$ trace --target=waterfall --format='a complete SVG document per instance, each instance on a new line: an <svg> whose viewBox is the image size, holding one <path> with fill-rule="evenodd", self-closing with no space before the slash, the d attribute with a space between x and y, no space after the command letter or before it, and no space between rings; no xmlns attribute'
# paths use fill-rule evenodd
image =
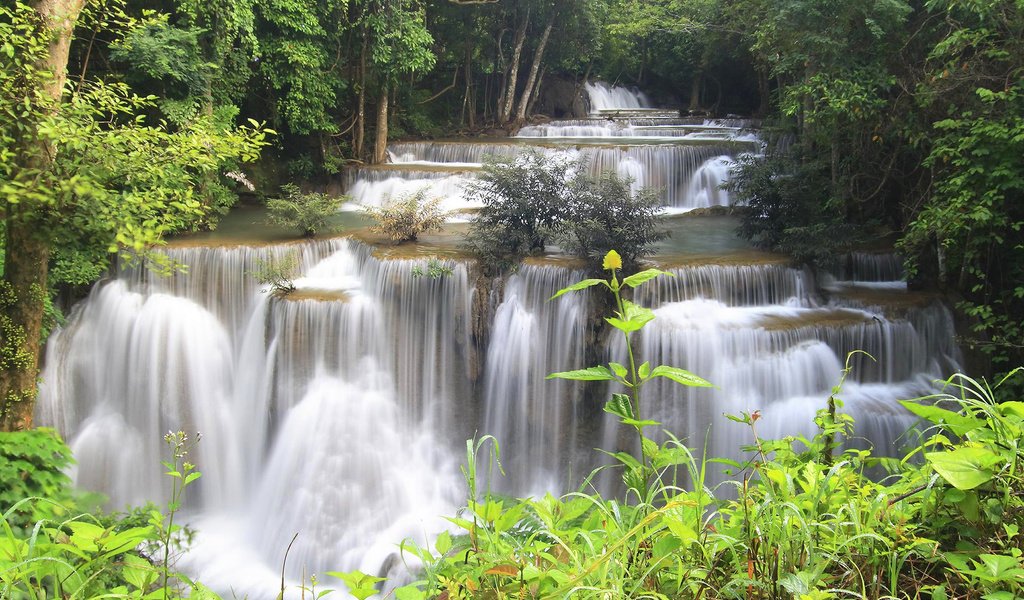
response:
<svg viewBox="0 0 1024 600"><path fill-rule="evenodd" d="M413 267L425 268L424 260L378 260L367 247L342 239L298 245L236 248L172 248L165 253L188 268L167 279L133 268L98 286L50 341L39 404L39 421L59 427L80 461L75 476L80 485L107 493L111 507L165 500L168 488L159 463L165 452L161 437L169 430L202 431L202 440L191 457L204 473L191 492L187 511L207 526L185 563L203 571L220 562L219 548L236 543L254 559L254 582L275 569L293 533L299 532L288 576L331 569L385 569L399 541L443 528L435 519L452 511L461 493L455 451L476 429L477 418L467 371L456 366L469 364L469 308L472 294L465 265L450 263L452 273L439 280L417 275ZM293 252L300 254L296 293L280 298L262 294L252 275L259 261ZM252 597L268 597L273 589L253 589ZM220 535L242 536L227 543Z"/></svg>
<svg viewBox="0 0 1024 600"><path fill-rule="evenodd" d="M599 81L595 82L588 82L584 85L589 97L592 112L598 112L604 110L650 108L651 103L644 93L634 89L629 89L619 86L612 86L604 82Z"/></svg>
<svg viewBox="0 0 1024 600"><path fill-rule="evenodd" d="M502 445L503 459L508 466L508 478L496 481L497 488L513 493L556 493L573 485L564 478L571 476L565 466L577 464L577 437L581 428L575 416L580 397L579 385L560 380L544 380L547 373L578 368L583 362L583 338L586 325L585 295L567 295L553 302L546 302L555 292L579 279L579 274L553 265L525 265L505 283L503 298L495 313L492 337L486 361L484 391L484 432L494 435Z"/></svg>
<svg viewBox="0 0 1024 600"><path fill-rule="evenodd" d="M157 250L177 269L163 277L131 261L96 286L48 341L36 419L61 431L76 455L75 482L108 495L110 507L166 501L168 484L160 466L166 431L203 432L192 459L205 474L189 492L183 516L200 534L177 565L221 593L269 600L277 597L284 552L291 545L285 576L293 591L304 575L332 570L408 576L396 550L404 538L424 542L450 525L444 519L466 500L459 464L468 438L495 435L507 476L481 470L481 486L517 496L574 489L608 458L593 449L634 449L635 438L601 409L608 386L544 379L550 372L583 368L597 356L624 363L625 345L620 334L597 338L589 323L601 287L548 300L556 291L588 276L563 261L532 259L488 289L467 261L443 260L450 274L427 276L427 259L381 258L379 249L345 238L262 245L172 246ZM684 367L718 386L688 389L660 379L643 387L642 415L710 455L738 458L751 433L722 415L758 410L760 436L813 435L815 411L823 407L849 359L852 369L839 395L859 434L882 455L896 455L912 417L896 401L932 392L932 382L960 367L951 313L938 298L907 291L898 258L890 254L854 252L828 273L816 273L737 246L730 217L667 220L684 236L655 257L672 276L659 277L635 291L633 301L652 308L657 318L632 339L640 361ZM342 182L358 206L380 206L387 198L424 189L449 209L473 207L464 190L487 156L510 157L530 146L550 153L566 151L585 156L593 173L611 169L659 192L667 211L729 204L724 184L738 155L757 150L756 121L682 118L670 111L642 113L650 102L636 93L595 83L591 92L593 106L616 110L612 116L525 127L517 139L391 143L391 164L350 170ZM256 276L270 262L294 264L292 294L272 295Z"/></svg>

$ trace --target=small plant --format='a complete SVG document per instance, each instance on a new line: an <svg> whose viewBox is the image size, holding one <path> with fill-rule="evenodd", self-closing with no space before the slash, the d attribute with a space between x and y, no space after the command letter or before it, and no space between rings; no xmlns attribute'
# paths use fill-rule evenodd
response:
<svg viewBox="0 0 1024 600"><path fill-rule="evenodd" d="M382 207L366 209L367 214L377 222L377 226L371 227L371 231L383 235L396 243L415 241L421 233L440 230L448 217L448 213L440 208L441 197L426 199L426 189L420 189L414 193L387 200Z"/></svg>
<svg viewBox="0 0 1024 600"><path fill-rule="evenodd" d="M331 216L335 214L343 203L348 199L344 196L338 197L316 192L312 193L303 193L295 184L284 184L281 189L284 193L284 198L275 198L266 200L270 221L279 226L299 229L304 236L311 237L322 231Z"/></svg>
<svg viewBox="0 0 1024 600"><path fill-rule="evenodd" d="M296 290L293 280L299 270L299 258L297 252L291 251L279 257L273 256L267 260L259 259L255 260L255 270L249 273L261 284L268 286L267 290L274 294L285 295Z"/></svg>
<svg viewBox="0 0 1024 600"><path fill-rule="evenodd" d="M639 461L620 452L614 455L627 466L625 481L629 489L636 491L643 500L648 497L650 479L653 474L651 463L658 451L657 446L644 435L644 428L660 425L655 421L641 419L640 391L644 384L655 378L666 378L686 386L711 387L711 383L683 369L662 365L652 368L647 361L638 366L631 342L631 335L645 327L655 317L652 311L622 298L621 291L625 288L635 288L659 276L671 276L671 274L655 269L648 269L619 280L615 272L623 268L622 259L615 250L611 250L603 257L602 268L610 273L609 279L587 279L559 291L551 299L557 298L566 293L603 285L611 292L615 299L616 316L604 319L607 323L622 333L627 350L629 367L615 362L580 370L553 373L547 377L585 381L613 381L625 386L629 394L614 393L604 407L604 411L619 417L622 424L632 427L637 433L640 451Z"/></svg>
<svg viewBox="0 0 1024 600"><path fill-rule="evenodd" d="M431 258L427 261L426 270L420 265L413 266L411 273L415 277L428 277L431 279L439 279L443 277L451 275L454 271L451 267L435 258Z"/></svg>

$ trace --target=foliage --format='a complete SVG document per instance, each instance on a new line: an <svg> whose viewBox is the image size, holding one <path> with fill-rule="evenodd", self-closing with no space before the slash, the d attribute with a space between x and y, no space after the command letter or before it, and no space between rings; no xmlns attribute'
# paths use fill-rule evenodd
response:
<svg viewBox="0 0 1024 600"><path fill-rule="evenodd" d="M443 262L435 258L430 258L427 263L425 272L422 266L417 265L413 267L411 272L414 277L427 277L431 279L438 279L453 274L453 269Z"/></svg>
<svg viewBox="0 0 1024 600"><path fill-rule="evenodd" d="M526 151L512 158L486 161L482 175L468 185L468 195L483 205L473 223L467 243L488 269L495 271L507 270L525 256L541 252L548 243L557 241L565 249L597 265L604 254L615 247L621 249L627 270L634 270L639 260L651 251L653 244L666 236L656 228L657 201L649 190L634 191L630 181L608 171L593 178L586 173L586 159L564 152L547 155L536 151Z"/></svg>
<svg viewBox="0 0 1024 600"><path fill-rule="evenodd" d="M467 195L483 205L474 221L468 240L470 248L489 266L502 270L518 262L521 257L541 251L567 216L567 208L574 203L584 166L581 160L565 154L548 156L538 151L526 151L511 158L486 160L481 175L467 185Z"/></svg>
<svg viewBox="0 0 1024 600"><path fill-rule="evenodd" d="M273 223L283 227L296 228L306 237L312 237L324 229L330 218L348 198L344 196L339 197L317 192L304 193L295 184L286 184L281 188L284 193L284 198L275 198L266 200L269 214L269 220Z"/></svg>
<svg viewBox="0 0 1024 600"><path fill-rule="evenodd" d="M70 495L67 478L50 480L39 488L23 492L38 492L42 495L23 496L0 516L0 598L113 598L129 600L184 598L217 599L216 595L204 586L172 571L171 550L179 544L183 530L173 522L186 488L200 476L186 460L189 443L184 433L168 433L167 438L173 458L165 464L174 483L172 496L165 512L153 508L144 516L135 514L120 518L97 517L87 513L76 513L65 499ZM51 431L10 433L4 436L20 436L20 441L31 440L30 447L38 451L40 440L49 448L37 457L46 470L66 465L70 452ZM32 528L23 530L15 525L24 513L39 517Z"/></svg>
<svg viewBox="0 0 1024 600"><path fill-rule="evenodd" d="M269 291L276 294L288 294L296 289L293 280L298 273L299 265L299 255L294 251L280 256L273 256L266 260L257 259L254 270L250 273L260 284L269 286Z"/></svg>
<svg viewBox="0 0 1024 600"><path fill-rule="evenodd" d="M558 244L566 251L589 260L594 264L610 250L615 249L620 253L626 272L636 270L639 260L653 252L653 244L669 235L658 228L657 216L661 208L661 200L653 190L646 188L635 190L633 182L620 176L613 171L606 171L594 178L587 178L575 203L569 207L570 213L557 236Z"/></svg>
<svg viewBox="0 0 1024 600"><path fill-rule="evenodd" d="M438 197L426 199L427 189L421 189L413 193L403 195L397 198L388 198L382 207L371 207L366 209L367 214L378 223L370 231L383 235L396 243L415 241L419 234L440 230L448 217L448 213L440 208L442 198Z"/></svg>
<svg viewBox="0 0 1024 600"><path fill-rule="evenodd" d="M748 155L740 158L728 185L737 202L749 209L742 214L739 233L760 248L786 254L800 262L812 264L828 264L840 249L847 247L856 241L856 231L845 219L838 201L824 198L828 185L820 166L813 161L801 161L797 157L784 153L769 153L763 157Z"/></svg>
<svg viewBox="0 0 1024 600"><path fill-rule="evenodd" d="M29 431L0 433L0 507L6 511L6 523L21 536L38 520L55 518L67 514L71 507L70 480L64 471L73 463L70 451L61 439L58 433L51 429L42 428ZM17 509L11 509L25 498L46 498L48 502L21 503Z"/></svg>

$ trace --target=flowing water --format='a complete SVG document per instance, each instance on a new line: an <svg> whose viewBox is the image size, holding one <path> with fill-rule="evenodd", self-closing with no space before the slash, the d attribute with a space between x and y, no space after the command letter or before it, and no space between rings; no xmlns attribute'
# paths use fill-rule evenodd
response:
<svg viewBox="0 0 1024 600"><path fill-rule="evenodd" d="M167 482L160 468L166 431L203 432L192 459L205 474L190 491L186 517L199 531L196 544L178 565L226 595L275 598L285 551L297 533L285 570L292 586L310 574L354 569L402 576L396 548L403 539L425 540L436 534L466 496L459 466L466 439L490 433L500 442L506 477L494 474L493 488L518 495L570 490L605 459L594 448L630 448L632 441L576 383L544 380L546 373L586 366L588 295L582 292L547 301L555 291L583 277L568 260L531 261L488 287L476 285L470 263L452 258L451 235L430 238L401 257L352 238L281 243L281 231L270 232L269 243L245 242L239 230L222 240L198 239L162 251L185 268L166 278L133 266L98 284L49 341L37 420L63 431L77 456L76 482L109 495L112 508L167 498ZM718 455L737 457L749 433L722 414L759 410L761 436L813 433L813 417L840 378L848 353L862 350L840 395L861 436L883 453L895 455L911 419L895 400L929 393L932 381L958 367L950 313L937 299L907 292L896 257L887 254L853 253L835 271L820 276L788 266L778 258L754 252L734 236L735 221L723 217L667 218L675 237L661 245L656 262L674 274L640 289L635 300L656 310L657 319L635 340L642 360L684 367L717 384L713 390L654 384L645 389L644 416L662 421L666 430ZM588 153L596 168L613 168L663 188L666 206L690 208L728 203L719 183L727 179L735 146L695 141L687 133L719 130L731 136L749 131L749 123L686 122L668 117L630 117L618 121L553 123L518 140L392 144L393 166L355 170L345 184L358 203L376 204L425 182L453 208L472 203L461 195L460 178L471 177L485 155L516 151L540 139L590 135L573 150ZM284 297L268 294L252 274L274 260L294 260L296 292ZM603 111L646 108L645 99L614 100L625 92L608 88L591 103ZM633 143L642 136L612 133L628 127L663 127L658 143ZM594 343L593 354L616 360L625 350L620 337ZM450 274L431 279L422 253L441 256Z"/></svg>

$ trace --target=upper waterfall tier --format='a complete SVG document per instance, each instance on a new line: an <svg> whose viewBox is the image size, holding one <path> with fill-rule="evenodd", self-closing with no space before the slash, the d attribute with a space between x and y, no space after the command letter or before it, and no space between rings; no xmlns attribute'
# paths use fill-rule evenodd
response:
<svg viewBox="0 0 1024 600"><path fill-rule="evenodd" d="M588 95L591 112L595 113L600 111L626 109L641 109L652 108L652 105L646 94L634 88L627 88L620 86L613 86L601 81L585 83L585 89Z"/></svg>
<svg viewBox="0 0 1024 600"><path fill-rule="evenodd" d="M640 144L603 143L600 138L591 138L591 144L540 146L541 151L550 153L564 151L581 155L586 159L593 174L610 170L633 180L636 187L652 187L662 197L667 208L679 210L728 205L728 194L721 186L728 178L733 158L743 151L744 146L711 139L698 144L674 144L657 142ZM352 171L345 177L345 188L359 206L380 206L390 198L424 189L429 197L440 197L447 210L479 207L478 203L467 196L465 182L473 177L487 157L508 158L522 151L526 146L514 140L482 142L413 142L392 144L389 149L393 164L387 168L365 168Z"/></svg>
<svg viewBox="0 0 1024 600"><path fill-rule="evenodd" d="M530 149L548 153L565 152L578 154L588 161L592 172L613 171L634 181L634 188L650 188L660 195L667 210L677 212L730 204L730 198L725 188L736 158L742 154L762 151L756 121L747 119L712 119L680 117L677 110L652 108L650 100L641 92L598 82L586 85L595 117L525 126L512 138L391 143L388 148L389 166L352 168L343 178L343 189L356 200L347 209L381 206L390 199L424 191L428 197L440 198L443 209L452 211L479 208L479 203L466 195L466 182L473 177L487 158L506 159Z"/></svg>

